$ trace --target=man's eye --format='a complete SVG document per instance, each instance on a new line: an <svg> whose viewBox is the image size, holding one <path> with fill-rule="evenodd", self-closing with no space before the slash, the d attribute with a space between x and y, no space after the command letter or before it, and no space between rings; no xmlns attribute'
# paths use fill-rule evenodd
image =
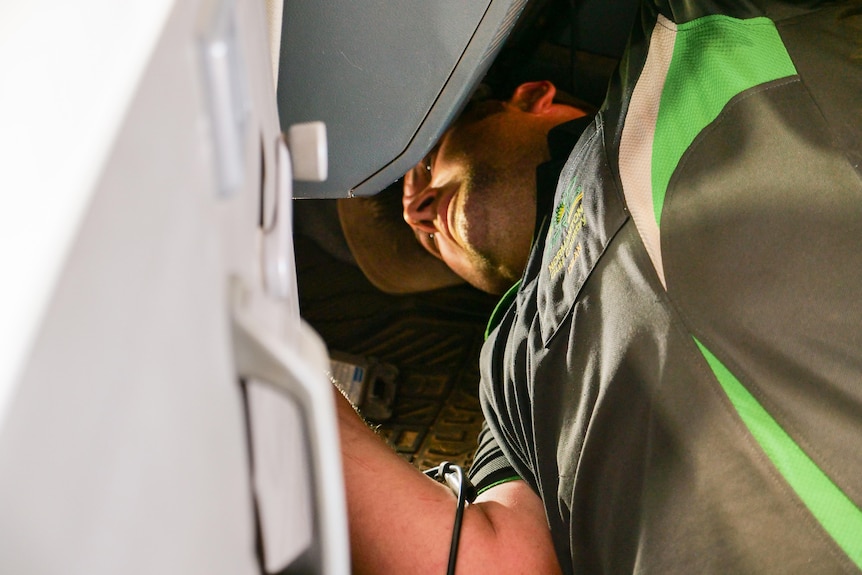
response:
<svg viewBox="0 0 862 575"><path fill-rule="evenodd" d="M430 174L431 173L432 163L432 159L430 154L423 159L423 165L426 171Z"/></svg>

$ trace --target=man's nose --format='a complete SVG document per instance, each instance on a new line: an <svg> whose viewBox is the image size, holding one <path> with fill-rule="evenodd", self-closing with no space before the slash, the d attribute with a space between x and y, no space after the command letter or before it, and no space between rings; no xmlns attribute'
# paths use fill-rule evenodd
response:
<svg viewBox="0 0 862 575"><path fill-rule="evenodd" d="M437 230L433 222L436 218L436 205L439 198L440 190L429 185L423 189L413 194L409 195L405 194L403 198L403 212L404 218L409 225L421 231L429 233L433 233Z"/></svg>

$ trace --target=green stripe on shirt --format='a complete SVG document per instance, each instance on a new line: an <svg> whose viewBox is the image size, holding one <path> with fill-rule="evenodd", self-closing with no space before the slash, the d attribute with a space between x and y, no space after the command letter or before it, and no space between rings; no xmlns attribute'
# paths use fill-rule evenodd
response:
<svg viewBox="0 0 862 575"><path fill-rule="evenodd" d="M652 173L653 205L657 222L660 226L661 214L669 181L684 153L703 129L718 117L721 111L732 98L746 90L764 83L796 74L796 70L772 21L764 17L741 20L722 15L706 16L677 27L673 54L662 93L656 125L653 147Z"/></svg>
<svg viewBox="0 0 862 575"><path fill-rule="evenodd" d="M720 384L747 428L773 464L821 525L855 564L862 570L862 512L826 474L818 467L742 384L705 346L694 339Z"/></svg>

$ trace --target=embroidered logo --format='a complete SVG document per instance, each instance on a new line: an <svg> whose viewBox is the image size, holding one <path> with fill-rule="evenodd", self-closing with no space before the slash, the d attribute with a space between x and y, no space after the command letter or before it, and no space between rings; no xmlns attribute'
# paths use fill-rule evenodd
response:
<svg viewBox="0 0 862 575"><path fill-rule="evenodd" d="M563 194L554 212L546 246L546 257L551 256L548 266L548 270L552 279L565 268L567 272L571 270L581 253L582 245L579 239L580 233L586 225L583 204L583 188L573 181Z"/></svg>

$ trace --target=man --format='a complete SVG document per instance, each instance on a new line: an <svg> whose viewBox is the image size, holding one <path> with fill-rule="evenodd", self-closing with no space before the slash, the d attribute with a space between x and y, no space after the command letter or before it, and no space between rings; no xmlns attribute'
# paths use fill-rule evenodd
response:
<svg viewBox="0 0 862 575"><path fill-rule="evenodd" d="M425 233L429 222L420 222L415 236L403 221L391 230L391 213L375 201L346 201L338 205L346 238L359 264L374 284L394 292L393 285L420 280L427 287L450 286L453 280L427 260L418 268L409 260L402 264L408 242L414 248L423 245L436 257L441 257L483 289L498 293L512 284L526 261L536 216L536 166L548 159L547 133L553 126L580 117L583 125L590 124L583 110L553 102L557 90L549 82L536 82L520 86L508 102L482 102L466 113L444 136L429 156L405 176L404 200L417 202L411 214L433 220L445 212L444 200L460 215L452 224L439 222L440 230ZM355 573L445 573L455 502L449 489L427 479L398 457L367 429L344 400L338 398ZM540 500L524 481L509 481L484 492L466 511L458 557L459 573L559 573ZM399 259L379 268L380 226L385 226L387 246L395 244ZM476 223L491 219L513 237L489 229L469 229L466 220L475 220L474 208L484 210ZM489 193L506 200L497 205L481 207ZM517 479L508 466L501 472L504 480ZM580 133L564 146L563 161ZM431 192L428 184L432 179L441 191ZM488 171L503 171L504 178L497 178ZM408 272L399 271L403 264L409 268ZM481 147L480 155L470 152ZM523 245L510 239L517 236Z"/></svg>
<svg viewBox="0 0 862 575"><path fill-rule="evenodd" d="M508 102L469 113L404 180L403 215L421 245L472 285L504 296L490 324L481 360L481 397L488 427L477 455L482 494L465 514L458 564L460 573L712 572L717 573L858 572L862 567L862 323L859 311L862 284L862 2L818 4L771 1L710 3L646 2L619 71L595 120L554 102L553 87L545 82L523 85ZM446 559L454 504L451 495L401 463L341 404L346 482L357 573L442 573ZM560 169L552 151L581 129L585 130ZM549 172L557 171L558 183L548 186ZM342 219L350 243L350 217Z"/></svg>

